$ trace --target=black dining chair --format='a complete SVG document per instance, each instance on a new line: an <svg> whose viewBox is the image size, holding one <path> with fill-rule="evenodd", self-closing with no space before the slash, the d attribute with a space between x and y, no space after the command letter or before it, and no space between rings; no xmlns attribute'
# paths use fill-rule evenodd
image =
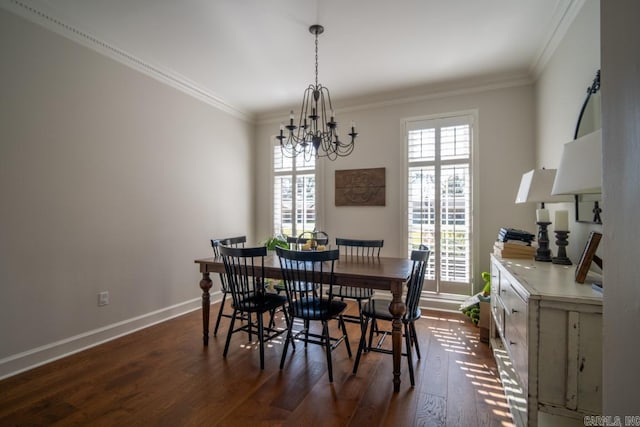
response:
<svg viewBox="0 0 640 427"><path fill-rule="evenodd" d="M218 331L219 325L222 317L231 318L231 314L224 313L225 302L229 289L227 283L226 277L224 273L220 273L219 278L220 276L222 298L218 312L214 332L214 336L216 336ZM211 239L211 245L213 249L214 257L220 257L219 247L224 241L226 246L237 247L244 247L246 240L246 236L238 236L234 237L221 239Z"/></svg>
<svg viewBox="0 0 640 427"><path fill-rule="evenodd" d="M336 245L342 256L364 262L375 262L379 257L381 249L384 244L384 240L364 240L358 239L336 238ZM364 326L362 312L362 306L363 302L370 300L374 294L374 290L370 288L344 285L334 287L333 294L333 298L350 299L357 301L358 305L358 316L348 315L344 314L345 321L360 324L362 330Z"/></svg>
<svg viewBox="0 0 640 427"><path fill-rule="evenodd" d="M417 358L421 358L415 325L415 321L421 317L421 311L419 305L428 259L430 252L425 246L421 245L421 250L412 250L411 257L413 263L411 276L407 284L407 290L405 299L406 312L402 318L403 328L403 335L405 339L405 351L401 354L407 357L411 385L415 386L412 348L415 347ZM364 327L353 368L353 374L357 373L361 355L363 351L378 352L392 354L392 350L382 347L383 339L392 332L388 330L382 331L378 328L378 320L393 322L393 317L389 311L390 300L380 299L372 299L363 306L362 312L364 319ZM376 345L373 347L373 331L383 332ZM369 328L369 336L368 345L366 341L366 332Z"/></svg>
<svg viewBox="0 0 640 427"><path fill-rule="evenodd" d="M311 251L293 251L277 247L276 252L279 257L286 295L288 303L286 309L288 313L288 330L281 360L280 369L284 367L289 343L295 349L294 340L300 339L305 343L305 347L310 343L325 346L329 381L333 383L332 352L344 341L349 357L352 356L346 328L342 315L347 306L344 302L333 299L331 292L332 286L335 282L334 269L334 263L339 257L339 250ZM340 336L331 336L329 329L329 320L337 320L342 332ZM293 323L295 319L303 320L304 328L294 335L293 330ZM320 322L322 327L321 335L310 331L311 322Z"/></svg>
<svg viewBox="0 0 640 427"><path fill-rule="evenodd" d="M227 355L232 335L237 332L247 332L250 340L253 333L257 333L260 352L260 367L264 370L264 342L286 332L287 328L277 329L271 327L271 320L266 328L263 321L264 313L270 313L272 317L275 310L285 305L286 297L266 292L264 287L265 277L264 258L267 254L267 247L236 248L227 246L223 244L218 247L224 263L228 288L233 300L233 311L224 349L223 356ZM247 314L247 323L235 329L235 322L239 314ZM288 316L285 310L285 320L288 326ZM256 314L256 322L252 318L252 314Z"/></svg>
<svg viewBox="0 0 640 427"><path fill-rule="evenodd" d="M305 237L299 236L298 237L292 236L286 236L286 240L289 245L291 250L302 250L303 246L311 239L309 237ZM273 289L279 294L285 290L283 281L279 280L280 281L273 281ZM318 245L328 245L328 238L321 237L315 240ZM308 290L313 290L313 289L308 287Z"/></svg>

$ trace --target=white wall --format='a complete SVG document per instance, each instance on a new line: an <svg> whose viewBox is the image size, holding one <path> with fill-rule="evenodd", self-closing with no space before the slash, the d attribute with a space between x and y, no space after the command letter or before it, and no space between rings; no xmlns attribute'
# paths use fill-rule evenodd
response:
<svg viewBox="0 0 640 427"><path fill-rule="evenodd" d="M603 1L601 6L602 48L603 175L604 195L604 205L609 207L604 229L603 242L604 281L605 285L604 300L603 405L605 414L623 416L640 414L640 399L637 394L640 375L637 362L640 349L638 337L638 316L640 312L640 280L638 211L640 213L640 79L640 32L637 24L640 17L640 3L634 0L620 1Z"/></svg>
<svg viewBox="0 0 640 427"><path fill-rule="evenodd" d="M253 125L233 117L108 58L0 9L0 363L0 376L121 332L200 306L199 274L193 260L210 255L209 237L252 232L253 156ZM105 307L97 307L97 292L110 291L111 303ZM201 338L201 331L190 331L196 340Z"/></svg>
<svg viewBox="0 0 640 427"><path fill-rule="evenodd" d="M531 85L521 83L510 87L481 90L477 88L438 96L414 94L411 99L352 107L346 112L338 112L339 120L346 124L355 119L359 134L354 152L349 156L332 162L325 159L320 160L323 169L324 229L331 237L382 238L386 242L381 254L389 256L406 256L406 250L403 246L403 202L402 173L403 167L401 122L404 118L472 110L477 111L478 119L476 146L477 160L476 204L477 214L476 235L474 241L478 256L474 263L475 287L481 286L480 272L489 269L489 254L501 226L526 227L526 209L514 203L521 175L525 171L533 168L535 159L533 90ZM334 170L386 167L386 207L335 207L334 202ZM268 206L271 182L269 169L270 139L278 130L279 121L264 121L257 126L256 205L256 234L267 237L271 231L270 216L264 214L264 207Z"/></svg>
<svg viewBox="0 0 640 427"><path fill-rule="evenodd" d="M536 167L558 168L563 144L572 140L580 110L587 94L586 90L591 84L600 66L600 41L599 2L587 0L581 9L539 77L535 86L536 108ZM558 209L568 209L570 213L568 257L576 264L591 230L601 231L601 226L575 222L573 203L547 204L551 214L551 222L554 218L554 211ZM603 222L607 221L607 207L603 204ZM556 253L555 239L550 238L553 253ZM536 221L532 205L530 215L532 221ZM554 229L552 223L550 227L551 237Z"/></svg>

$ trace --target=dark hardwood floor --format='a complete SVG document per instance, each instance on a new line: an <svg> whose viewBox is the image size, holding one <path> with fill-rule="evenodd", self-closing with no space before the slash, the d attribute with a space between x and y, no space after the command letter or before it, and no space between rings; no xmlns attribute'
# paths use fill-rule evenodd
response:
<svg viewBox="0 0 640 427"><path fill-rule="evenodd" d="M460 315L423 310L423 318L417 323L422 359L416 362L416 386L411 388L404 357L401 390L393 394L391 355L377 353L363 354L357 376L351 373L359 336L359 326L347 324L354 357L349 359L343 344L333 354L335 382L329 384L323 348L314 345L298 346L293 356L289 355L284 370L279 369L282 340L270 342L265 350L265 370L259 370L258 345L249 343L245 334L234 334L227 359L221 357L228 323L223 323L218 336L211 338L208 348L202 345L201 312L196 311L12 377L0 382L0 426L43 425L144 426L309 426L505 426L513 424L495 365L487 345L479 342L478 329ZM212 309L212 317L217 311L216 304Z"/></svg>

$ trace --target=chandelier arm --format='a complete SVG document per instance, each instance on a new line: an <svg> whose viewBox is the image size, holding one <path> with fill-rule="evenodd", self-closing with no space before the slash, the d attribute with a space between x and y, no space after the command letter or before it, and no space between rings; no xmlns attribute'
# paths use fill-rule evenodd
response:
<svg viewBox="0 0 640 427"><path fill-rule="evenodd" d="M310 98L310 94L312 91L312 86L309 86L305 91L303 95L302 105L300 110L301 114L298 118L298 124L297 128L290 131L289 139L293 144L300 143L304 142L305 138L304 118L307 110L307 105ZM289 119L293 121L293 118ZM293 111L291 113L293 116Z"/></svg>
<svg viewBox="0 0 640 427"><path fill-rule="evenodd" d="M318 90L318 100L316 104L320 103L319 108L317 108L317 114L318 118L316 121L317 128L316 131L316 135L320 140L324 149L324 141L325 137L324 135L325 131L324 124L324 119L325 115L324 110L324 95L322 86L320 85L317 90Z"/></svg>
<svg viewBox="0 0 640 427"><path fill-rule="evenodd" d="M326 93L326 98L330 106L331 103L329 92L326 87L322 87L321 93L322 105L322 115L321 113L322 120L322 124L323 132L326 136L327 139L331 140L331 129L328 125L329 119L326 118L330 116L330 112L328 115L327 113L325 99L325 95Z"/></svg>
<svg viewBox="0 0 640 427"><path fill-rule="evenodd" d="M306 133L306 128L308 124L306 120L307 119L311 103L312 103L312 97L314 90L314 86L310 85L305 91L303 96L303 100L299 120L302 125L304 123L304 129ZM303 126L301 125L301 130Z"/></svg>
<svg viewBox="0 0 640 427"><path fill-rule="evenodd" d="M311 128L309 132L308 132L311 136L316 135L317 131L317 101L316 97L317 91L317 87L318 86L314 87L313 98L310 103L311 107L311 115L308 116L311 120Z"/></svg>

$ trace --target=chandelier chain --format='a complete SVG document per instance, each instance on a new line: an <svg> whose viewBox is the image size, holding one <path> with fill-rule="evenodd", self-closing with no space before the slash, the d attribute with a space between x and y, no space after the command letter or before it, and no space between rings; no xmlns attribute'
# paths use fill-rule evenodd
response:
<svg viewBox="0 0 640 427"><path fill-rule="evenodd" d="M316 31L315 38L315 81L316 89L318 86L318 34Z"/></svg>

